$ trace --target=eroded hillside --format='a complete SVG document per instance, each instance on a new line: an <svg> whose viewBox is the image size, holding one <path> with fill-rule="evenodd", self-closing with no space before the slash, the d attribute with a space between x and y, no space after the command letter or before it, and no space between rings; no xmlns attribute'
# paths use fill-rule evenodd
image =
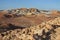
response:
<svg viewBox="0 0 60 40"><path fill-rule="evenodd" d="M55 10L56 11L50 11L40 10L33 8L28 9L26 8L22 8L20 9L6 10L0 12L0 40L60 40L59 36L60 38L60 31L59 33L60 27L60 12ZM48 13L49 13L49 14L48 15Z"/></svg>

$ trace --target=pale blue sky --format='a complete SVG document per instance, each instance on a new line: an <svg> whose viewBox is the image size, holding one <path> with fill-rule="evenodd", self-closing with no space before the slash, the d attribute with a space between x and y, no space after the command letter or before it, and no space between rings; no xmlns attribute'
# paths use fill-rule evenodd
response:
<svg viewBox="0 0 60 40"><path fill-rule="evenodd" d="M0 0L0 10L7 9L20 8L34 8L43 9L50 10L55 9L56 10L60 10L60 0Z"/></svg>

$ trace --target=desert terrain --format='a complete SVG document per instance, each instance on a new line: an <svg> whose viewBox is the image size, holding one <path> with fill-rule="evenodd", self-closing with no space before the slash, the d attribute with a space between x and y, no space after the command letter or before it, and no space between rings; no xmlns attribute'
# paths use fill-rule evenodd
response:
<svg viewBox="0 0 60 40"><path fill-rule="evenodd" d="M49 10L51 11L47 10L41 10L34 8L28 8L30 9L26 8L18 8L18 9L4 10L0 11L0 40L60 40L59 36L60 38L60 11L56 10Z"/></svg>

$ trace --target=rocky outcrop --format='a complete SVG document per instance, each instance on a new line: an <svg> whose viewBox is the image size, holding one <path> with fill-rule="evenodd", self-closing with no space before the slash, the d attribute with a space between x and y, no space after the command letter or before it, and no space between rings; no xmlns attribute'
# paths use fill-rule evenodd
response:
<svg viewBox="0 0 60 40"><path fill-rule="evenodd" d="M24 8L19 8L21 9L16 9L8 10L8 14L13 14L18 16L21 15L28 15L29 13L29 15L41 13L40 12L38 9L34 8L28 8L30 9Z"/></svg>

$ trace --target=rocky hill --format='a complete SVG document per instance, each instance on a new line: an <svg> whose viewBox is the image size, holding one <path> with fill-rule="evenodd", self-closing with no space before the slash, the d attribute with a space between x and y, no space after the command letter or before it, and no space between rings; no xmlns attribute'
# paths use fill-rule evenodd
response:
<svg viewBox="0 0 60 40"><path fill-rule="evenodd" d="M39 10L35 8L28 8L30 9L24 8L22 8L18 9L6 10L0 11L0 40L60 40L59 36L60 38L60 31L59 33L60 27L60 11L53 10L53 11Z"/></svg>

